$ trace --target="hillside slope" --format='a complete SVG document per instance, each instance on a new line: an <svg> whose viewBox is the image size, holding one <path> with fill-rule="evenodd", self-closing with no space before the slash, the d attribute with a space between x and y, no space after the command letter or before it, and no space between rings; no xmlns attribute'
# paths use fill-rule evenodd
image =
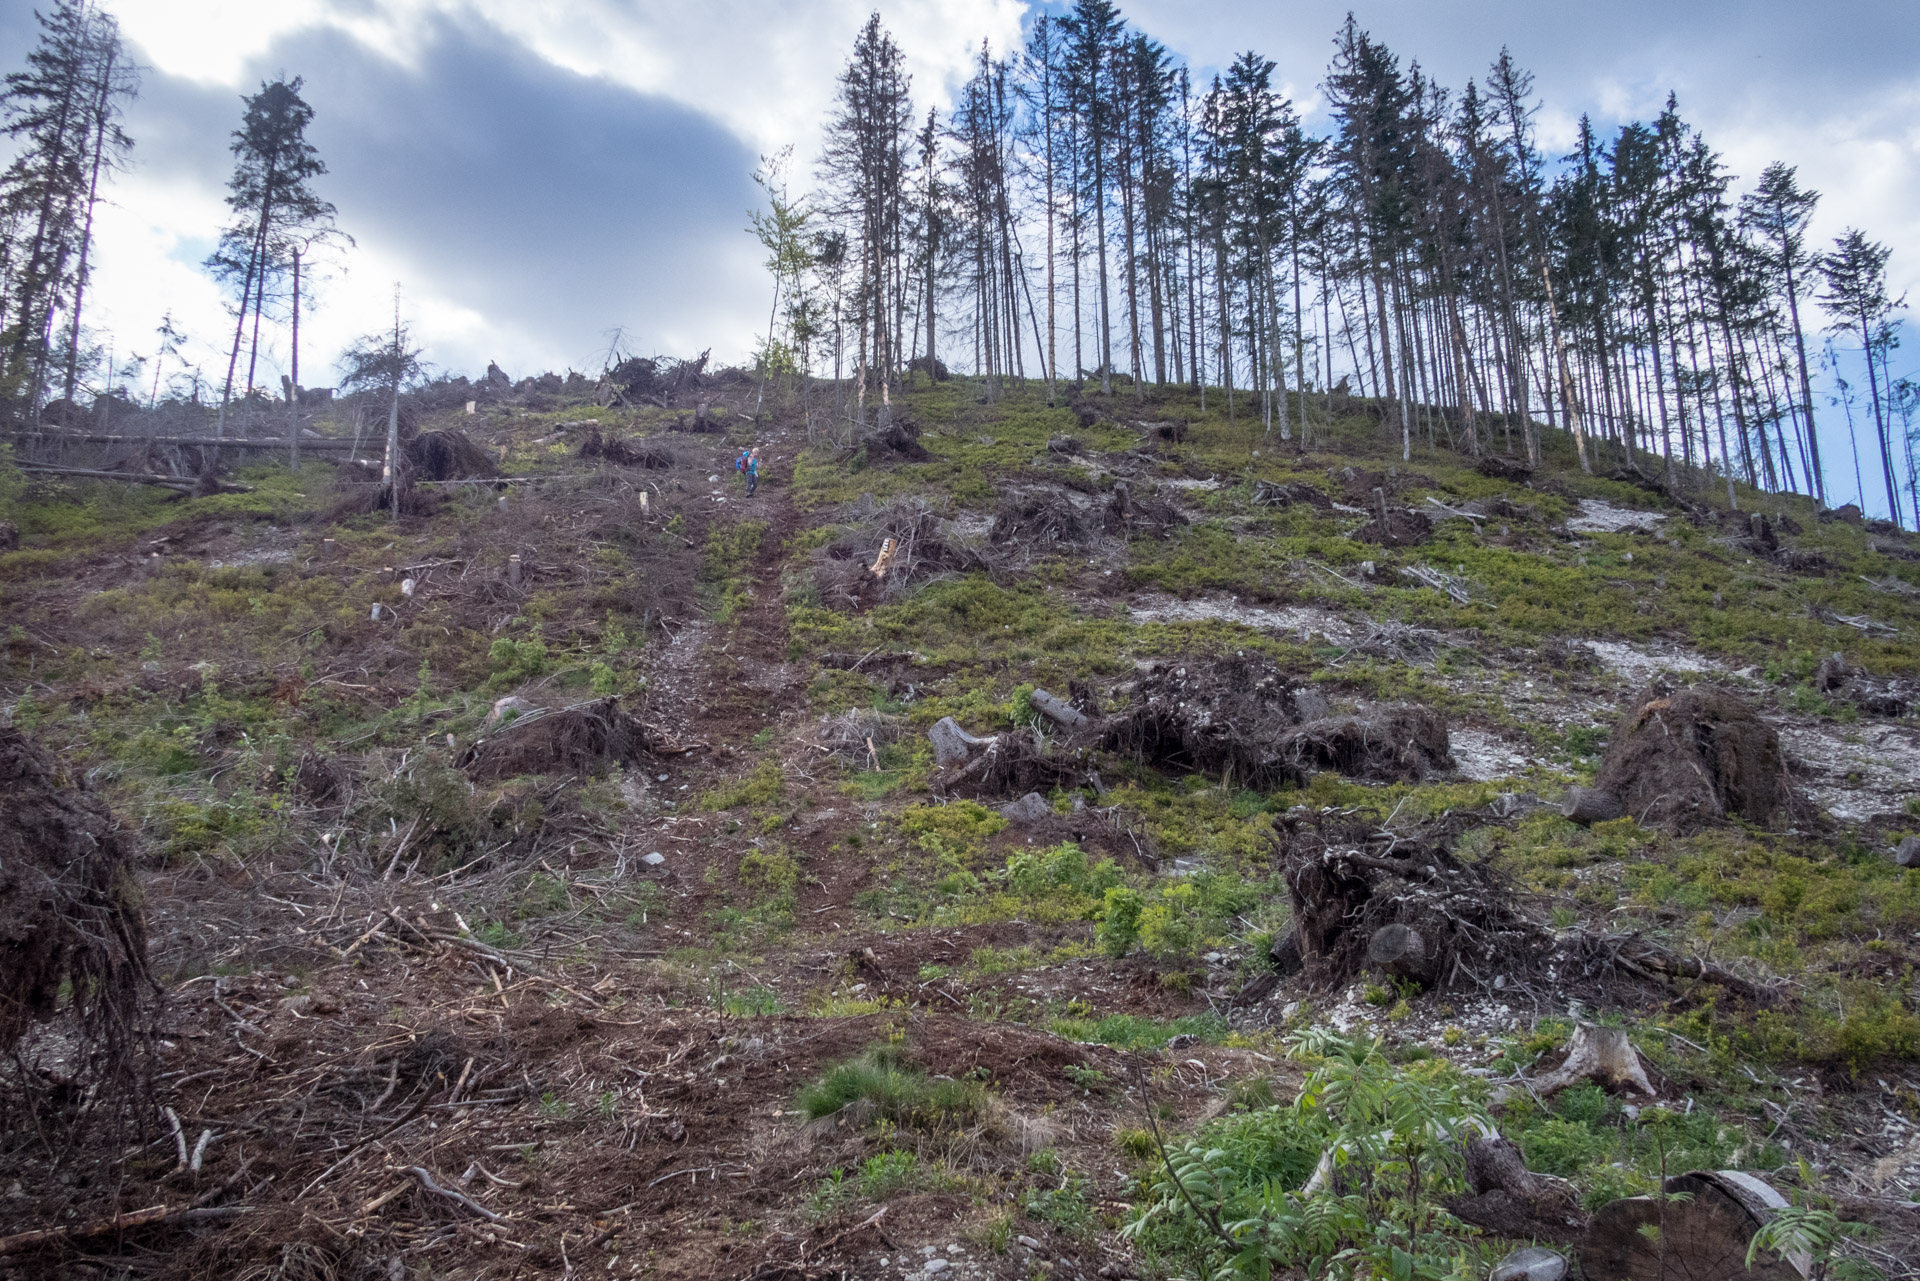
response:
<svg viewBox="0 0 1920 1281"><path fill-rule="evenodd" d="M328 462L243 467L248 492L206 496L43 482L14 505L21 547L0 555L4 710L136 826L160 1012L154 1098L204 1150L186 1169L170 1132L125 1146L119 1187L17 1139L0 1165L7 1221L25 1231L152 1205L251 1208L0 1253L0 1273L193 1276L1192 1276L1231 1257L1201 1206L1166 1183L1164 1155L1199 1130L1228 1219L1269 1178L1299 1189L1340 1118L1284 1105L1336 1067L1498 1124L1536 1172L1570 1179L1573 1218L1684 1169L1746 1169L1881 1228L1859 1257L1911 1277L1920 1187L1920 876L1887 852L1920 829L1920 548L1912 538L1779 496L1667 487L1606 464L1583 476L1563 441L1531 475L1422 442L1402 464L1366 403L1308 401L1308 443L1282 440L1215 393L1071 398L958 380L898 397L894 431L862 439L834 415L831 388L776 389L755 421L756 387L735 379L674 408L421 411L419 429L464 430L509 480L422 486L418 513L392 520ZM1576 825L1560 804L1631 755L1608 752L1697 685L1721 691L1780 743L1747 814L1657 824L1653 807ZM1435 1151L1431 1188L1385 1155L1340 1182L1366 1246L1475 1275L1531 1234L1468 1227L1458 1157ZM1584 1083L1539 1090L1583 1022L1627 1027L1654 1097ZM1448 964L1366 951L1387 920L1416 922ZM941 768L928 733L945 718L996 745ZM752 498L730 466L748 443L768 460ZM1717 796L1745 766L1721 752ZM1655 800L1698 784L1654 778Z"/></svg>

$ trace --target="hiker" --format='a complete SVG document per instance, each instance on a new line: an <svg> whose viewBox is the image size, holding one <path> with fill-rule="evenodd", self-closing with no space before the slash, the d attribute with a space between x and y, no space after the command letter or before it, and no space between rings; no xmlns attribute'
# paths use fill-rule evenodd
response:
<svg viewBox="0 0 1920 1281"><path fill-rule="evenodd" d="M745 476L747 485L747 496L751 497L756 493L760 463L760 450L756 446L742 453L736 461L736 470Z"/></svg>

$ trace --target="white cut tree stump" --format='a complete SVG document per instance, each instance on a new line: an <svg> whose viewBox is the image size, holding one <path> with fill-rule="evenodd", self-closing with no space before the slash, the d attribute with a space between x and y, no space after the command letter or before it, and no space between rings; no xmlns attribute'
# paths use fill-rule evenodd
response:
<svg viewBox="0 0 1920 1281"><path fill-rule="evenodd" d="M1539 1078L1533 1083L1536 1091L1545 1095L1584 1081L1594 1081L1614 1091L1630 1090L1649 1097L1657 1093L1647 1076L1645 1070L1624 1029L1577 1023L1566 1059L1560 1067Z"/></svg>

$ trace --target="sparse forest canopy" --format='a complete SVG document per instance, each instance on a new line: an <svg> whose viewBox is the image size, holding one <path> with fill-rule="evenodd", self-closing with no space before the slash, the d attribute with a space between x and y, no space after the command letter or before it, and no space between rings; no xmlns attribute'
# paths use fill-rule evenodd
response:
<svg viewBox="0 0 1920 1281"><path fill-rule="evenodd" d="M856 379L855 410L951 360L985 378L992 396L1008 376L1121 389L1140 399L1148 385L1205 387L1282 439L1310 441L1343 392L1369 399L1405 460L1415 439L1539 463L1542 429L1569 434L1583 469L1624 470L1670 489L1682 479L1884 504L1903 526L1920 522L1915 464L1916 386L1891 368L1905 300L1886 296L1887 250L1853 230L1822 251L1805 234L1819 200L1784 162L1769 166L1746 193L1672 97L1656 118L1604 136L1584 117L1569 155L1542 149L1534 79L1502 49L1482 77L1445 87L1347 18L1322 81L1330 119L1316 135L1274 85L1275 64L1248 51L1204 86L1108 0L1079 0L1065 15L1037 17L1021 51L982 50L947 114L917 109L899 49L876 13L857 34L828 120L807 236L820 253L778 258L775 297L807 301L776 314L767 349L798 352L807 370ZM1858 422L1871 479L1838 476L1821 443L1851 437ZM1841 373L1864 368L1864 390Z"/></svg>

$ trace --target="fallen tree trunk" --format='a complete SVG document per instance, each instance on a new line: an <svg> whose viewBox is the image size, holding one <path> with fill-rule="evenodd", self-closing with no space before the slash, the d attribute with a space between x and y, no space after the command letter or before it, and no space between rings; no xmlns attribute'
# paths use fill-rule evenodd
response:
<svg viewBox="0 0 1920 1281"><path fill-rule="evenodd" d="M161 476L146 473L110 471L60 466L33 462L18 462L14 465L23 472L153 485L177 490L184 493L198 492L200 482L194 478ZM217 482L219 492L253 493L252 487L229 482Z"/></svg>
<svg viewBox="0 0 1920 1281"><path fill-rule="evenodd" d="M1066 730L1075 730L1089 723L1090 718L1067 702L1042 689L1034 689L1030 696L1030 702L1034 709Z"/></svg>
<svg viewBox="0 0 1920 1281"><path fill-rule="evenodd" d="M211 448L285 449L293 442L285 438L235 438L156 436L92 433L40 432L19 434L16 438L38 442L183 446ZM377 441L362 442L358 449L353 441L339 438L315 437L301 439L298 444L302 450L322 450L377 453L382 452L383 446Z"/></svg>
<svg viewBox="0 0 1920 1281"><path fill-rule="evenodd" d="M251 1211L253 1207L244 1205L202 1208L186 1207L170 1208L162 1204L83 1224L23 1232L0 1238L0 1255L14 1253L40 1246L73 1240L106 1236L145 1226L174 1225L222 1221Z"/></svg>

